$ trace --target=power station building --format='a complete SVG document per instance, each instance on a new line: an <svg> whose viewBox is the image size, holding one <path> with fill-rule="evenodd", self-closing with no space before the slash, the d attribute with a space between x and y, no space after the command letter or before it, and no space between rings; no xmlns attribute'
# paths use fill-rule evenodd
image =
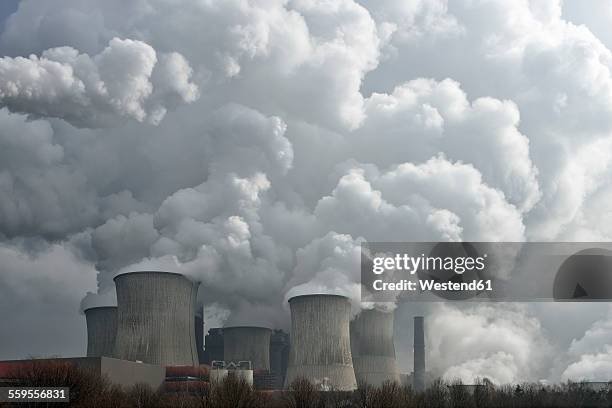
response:
<svg viewBox="0 0 612 408"><path fill-rule="evenodd" d="M194 318L194 327L198 361L200 364L204 364L205 357L204 348L204 326L203 311L200 306L196 311Z"/></svg>
<svg viewBox="0 0 612 408"><path fill-rule="evenodd" d="M351 335L351 349L356 379L361 384L379 386L388 381L399 383L400 379L396 359L393 338L394 313L372 309L363 311L350 323Z"/></svg>
<svg viewBox="0 0 612 408"><path fill-rule="evenodd" d="M105 307L94 307L84 310L87 327L87 357L113 357L117 328L117 308L113 306Z"/></svg>
<svg viewBox="0 0 612 408"><path fill-rule="evenodd" d="M194 318L198 283L192 281L180 274L167 272L132 272L118 275L114 278L117 294L117 332L114 351L115 358L165 366L199 365L194 326Z"/></svg>
<svg viewBox="0 0 612 408"><path fill-rule="evenodd" d="M211 365L213 361L220 361L224 360L224 349L223 328L212 328L208 330L208 334L206 334L204 342L204 364Z"/></svg>
<svg viewBox="0 0 612 408"><path fill-rule="evenodd" d="M276 328L272 334L270 342L270 371L275 377L275 381L274 388L279 389L283 387L286 375L289 356L290 344L290 339L289 334Z"/></svg>
<svg viewBox="0 0 612 408"><path fill-rule="evenodd" d="M305 378L324 390L350 391L358 388L353 367L350 343L350 304L347 297L336 295L317 294L297 296L289 299L291 314L291 343L287 373L285 383L286 387L290 386L293 381L299 378Z"/></svg>

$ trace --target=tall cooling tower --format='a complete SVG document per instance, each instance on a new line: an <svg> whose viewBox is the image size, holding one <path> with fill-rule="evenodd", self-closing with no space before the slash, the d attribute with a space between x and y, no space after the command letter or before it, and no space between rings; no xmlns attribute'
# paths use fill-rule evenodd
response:
<svg viewBox="0 0 612 408"><path fill-rule="evenodd" d="M117 330L117 307L111 306L106 307L95 307L84 310L87 326L87 357L112 357L114 348Z"/></svg>
<svg viewBox="0 0 612 408"><path fill-rule="evenodd" d="M132 272L118 275L114 279L117 291L118 315L118 326L114 352L116 358L166 366L198 365L198 358L194 326L194 316L198 283L191 281L182 275L168 272Z"/></svg>
<svg viewBox="0 0 612 408"><path fill-rule="evenodd" d="M288 367L285 382L286 387L299 378L304 378L323 389L331 389L341 391L355 390L357 385L351 357L349 326L350 318L350 304L347 297L335 295L305 295L293 297L289 301L291 312L291 342Z"/></svg>
<svg viewBox="0 0 612 408"><path fill-rule="evenodd" d="M351 322L351 349L355 373L358 383L378 386L387 381L399 383L399 373L396 361L393 339L393 329L394 317L392 312L386 312L373 309L371 310L363 310L356 319Z"/></svg>
<svg viewBox="0 0 612 408"><path fill-rule="evenodd" d="M242 361L251 361L252 369L256 370L260 369L270 371L270 355L269 353L272 330L268 328L260 327L236 326L238 327L227 327L223 328L224 349L224 359L226 362L231 361L235 362Z"/></svg>
<svg viewBox="0 0 612 408"><path fill-rule="evenodd" d="M424 329L424 320L423 316L416 316L414 319L414 358L413 381L413 385L415 390L420 392L425 390L425 352Z"/></svg>

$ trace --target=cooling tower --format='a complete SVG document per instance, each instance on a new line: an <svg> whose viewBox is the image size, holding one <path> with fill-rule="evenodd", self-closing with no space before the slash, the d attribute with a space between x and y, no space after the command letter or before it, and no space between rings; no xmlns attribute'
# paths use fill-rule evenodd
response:
<svg viewBox="0 0 612 408"><path fill-rule="evenodd" d="M420 392L425 390L425 352L424 329L424 320L423 316L416 316L414 319L414 358L413 381L413 385L415 390Z"/></svg>
<svg viewBox="0 0 612 408"><path fill-rule="evenodd" d="M370 310L363 310L356 319L351 322L351 350L356 378L359 384L365 384L379 386L387 381L399 383L399 373L396 362L393 338L393 331L394 317L392 312L386 312L374 309Z"/></svg>
<svg viewBox="0 0 612 408"><path fill-rule="evenodd" d="M114 354L116 358L166 366L197 365L198 361L194 324L195 305L198 284L177 273L163 272L132 272L118 275L114 278L117 294L118 314L118 326Z"/></svg>
<svg viewBox="0 0 612 408"><path fill-rule="evenodd" d="M252 369L256 370L260 369L270 371L270 356L269 352L270 346L270 341L272 330L264 327L256 327L240 326L238 327L227 327L223 328L224 349L224 360L227 362L251 361Z"/></svg>
<svg viewBox="0 0 612 408"><path fill-rule="evenodd" d="M304 295L294 297L289 300L291 312L291 342L288 367L285 382L286 388L297 378L305 378L321 388L342 391L356 390L357 386L351 357L349 326L350 316L350 303L346 297L335 295Z"/></svg>
<svg viewBox="0 0 612 408"><path fill-rule="evenodd" d="M84 310L87 326L87 357L112 357L117 330L117 307L111 306L106 307L95 307Z"/></svg>

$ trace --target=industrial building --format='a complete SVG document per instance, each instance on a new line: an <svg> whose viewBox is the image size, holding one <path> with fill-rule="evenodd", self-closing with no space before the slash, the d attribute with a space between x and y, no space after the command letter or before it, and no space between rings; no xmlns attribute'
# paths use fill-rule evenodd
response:
<svg viewBox="0 0 612 408"><path fill-rule="evenodd" d="M394 313L375 309L362 311L350 324L351 344L351 350L356 379L359 384L379 386L386 382L394 382L399 383L400 379L396 359L393 338Z"/></svg>
<svg viewBox="0 0 612 408"><path fill-rule="evenodd" d="M0 362L0 384L18 383L20 378L27 378L30 373L35 373L42 370L70 365L83 370L87 370L107 379L112 383L128 387L138 384L145 384L151 386L155 390L159 389L163 384L166 376L165 367L105 357L82 357L78 358L62 358L6 361Z"/></svg>
<svg viewBox="0 0 612 408"><path fill-rule="evenodd" d="M194 327L196 344L198 359L199 364L204 364L205 357L204 350L204 327L203 308L198 306L194 318Z"/></svg>
<svg viewBox="0 0 612 408"><path fill-rule="evenodd" d="M348 298L337 295L317 294L296 296L289 299L291 314L291 343L287 373L285 385L289 386L293 381L299 378L306 378L323 390L351 391L357 389L357 384L353 367L350 343L350 304Z"/></svg>
<svg viewBox="0 0 612 408"><path fill-rule="evenodd" d="M93 307L84 310L87 327L87 357L113 357L114 348L117 329L117 308L113 306L105 307Z"/></svg>
<svg viewBox="0 0 612 408"><path fill-rule="evenodd" d="M165 366L192 365L199 365L195 336L194 319L198 283L190 280L181 274L166 272L133 272L118 275L114 278L117 294L117 332L114 353L115 358Z"/></svg>
<svg viewBox="0 0 612 408"><path fill-rule="evenodd" d="M271 337L270 344L270 373L275 376L275 381L272 387L276 389L279 389L283 387L287 370L290 346L290 339L289 334L279 329L275 329Z"/></svg>
<svg viewBox="0 0 612 408"><path fill-rule="evenodd" d="M212 328L208 330L208 334L206 334L204 342L204 364L211 365L213 361L220 361L224 360L224 349L223 328Z"/></svg>

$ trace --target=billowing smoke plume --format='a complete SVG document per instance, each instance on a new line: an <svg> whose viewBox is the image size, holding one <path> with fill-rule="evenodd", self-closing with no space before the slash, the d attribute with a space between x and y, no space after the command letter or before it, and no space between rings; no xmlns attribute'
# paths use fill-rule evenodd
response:
<svg viewBox="0 0 612 408"><path fill-rule="evenodd" d="M76 126L94 127L108 125L123 118L128 118L158 124L166 113L168 104L189 103L198 99L198 87L189 81L193 71L183 56L177 53L163 54L158 58L154 49L142 41L124 40L113 38L105 49L93 58L69 46L46 49L40 57L33 54L28 57L0 58L0 105L8 107L10 111L26 113L36 117L59 117Z"/></svg>
<svg viewBox="0 0 612 408"><path fill-rule="evenodd" d="M287 324L286 298L306 292L342 293L358 307L359 246L362 241L443 240L609 240L612 234L609 210L612 155L612 36L606 14L561 1L361 1L273 0L264 2L143 0L139 2L81 0L23 1L6 22L0 40L0 246L0 297L8 306L30 298L31 304L4 319L15 328L18 321L41 321L40 310L67 322L53 327L70 329L83 323L65 310L89 290L82 307L112 302L113 277L121 271L159 268L181 272L202 281L200 296L211 321L282 326ZM462 308L447 306L429 309L429 347L439 353L431 362L437 374L466 379L486 375L499 383L530 378L603 376L602 365L589 364L610 352L605 340L594 349L578 349L592 338L591 330L574 343L565 363L543 358L551 343L546 334L564 319L541 320L535 306L491 305ZM6 358L26 354L15 339L30 333L12 329ZM67 344L59 330L47 335L45 352L65 352L52 344ZM404 355L411 345L401 340L397 354ZM56 267L44 267L51 256Z"/></svg>

